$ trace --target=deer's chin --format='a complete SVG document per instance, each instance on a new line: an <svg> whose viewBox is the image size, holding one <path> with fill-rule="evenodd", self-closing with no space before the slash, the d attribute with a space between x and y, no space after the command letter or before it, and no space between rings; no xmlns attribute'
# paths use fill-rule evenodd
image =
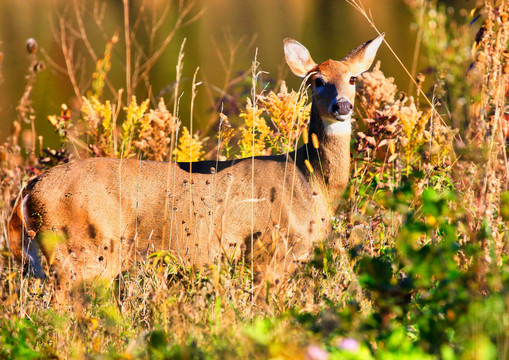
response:
<svg viewBox="0 0 509 360"><path fill-rule="evenodd" d="M353 112L348 112L350 113L344 115L337 113L339 112L334 112L333 114L333 118L337 121L349 121L351 117L352 113Z"/></svg>
<svg viewBox="0 0 509 360"><path fill-rule="evenodd" d="M334 113L333 116L323 117L321 118L329 125L339 122L350 122L352 113L347 114L345 115L341 115L337 113Z"/></svg>
<svg viewBox="0 0 509 360"><path fill-rule="evenodd" d="M341 115L324 118L322 116L322 120L324 120L325 127L325 131L326 135L330 136L343 135L351 134L351 113L346 115Z"/></svg>

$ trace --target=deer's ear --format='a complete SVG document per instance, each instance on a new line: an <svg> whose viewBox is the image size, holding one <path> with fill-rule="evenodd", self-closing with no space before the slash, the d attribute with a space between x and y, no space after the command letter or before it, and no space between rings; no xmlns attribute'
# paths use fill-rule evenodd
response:
<svg viewBox="0 0 509 360"><path fill-rule="evenodd" d="M368 70L371 66L375 58L377 51L383 40L385 33L381 33L378 37L363 44L351 51L342 61L342 62L347 64L350 68L352 73L356 76Z"/></svg>
<svg viewBox="0 0 509 360"><path fill-rule="evenodd" d="M295 40L288 38L284 39L284 47L285 59L288 65L294 74L299 77L303 78L311 71L316 67L316 63L313 60L308 50L301 44Z"/></svg>

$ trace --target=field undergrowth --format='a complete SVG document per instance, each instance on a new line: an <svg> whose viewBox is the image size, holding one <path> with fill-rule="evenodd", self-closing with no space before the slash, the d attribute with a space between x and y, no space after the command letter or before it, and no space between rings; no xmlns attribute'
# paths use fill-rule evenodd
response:
<svg viewBox="0 0 509 360"><path fill-rule="evenodd" d="M507 147L509 135L509 6L506 1L486 0L470 4L472 9L457 11L436 1L406 0L415 18L418 54L430 65L425 73L408 73L416 80L407 94L383 74L383 62L358 78L350 182L342 200L341 212L332 219L336 234L316 245L311 260L283 282L253 288L250 264L224 262L201 268L185 267L163 250L136 264L113 281L98 280L79 289L83 297L69 296L67 305L53 303L54 284L26 277L9 253L6 242L7 223L14 200L29 179L54 166L87 156L132 157L161 161L194 161L202 159L224 159L284 153L293 149L309 119L310 99L305 88L290 91L283 80L265 84L256 64L238 78L228 78L222 93L229 95L213 99L210 130L200 131L183 125L178 113L184 50L176 57L177 77L171 89L158 98L149 87L149 72L160 55L158 51L138 57L135 32L127 32L133 50L125 64L129 79L124 86L112 83L108 76L120 34L106 34L103 55L97 58L85 89L78 86L76 68L67 66L78 100L50 114L39 114L31 105L30 94L40 72L46 70L36 40L26 42L30 62L26 90L19 102L9 139L0 147L1 212L0 358L136 358L363 359L509 359L509 205ZM62 145L52 149L42 146L44 140L37 132L36 117L46 116ZM181 1L174 31L195 18L197 11ZM191 85L192 102L200 82L197 71ZM68 28L79 27L81 22L69 20Z"/></svg>

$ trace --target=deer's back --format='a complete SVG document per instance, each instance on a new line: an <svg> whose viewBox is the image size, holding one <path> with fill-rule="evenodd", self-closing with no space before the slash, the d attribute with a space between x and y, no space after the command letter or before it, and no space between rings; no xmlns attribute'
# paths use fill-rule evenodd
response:
<svg viewBox="0 0 509 360"><path fill-rule="evenodd" d="M85 268L90 273L96 275L98 271L116 273L128 262L157 250L170 250L176 256L190 264L203 264L225 256L237 258L251 252L252 243L256 253L274 253L274 242L283 236L294 239L297 257L301 257L309 251L312 242L323 236L327 208L299 170L283 157L254 159L254 173L251 158L235 162L198 162L191 165L159 162L99 158L79 161L53 168L31 182L24 191L28 227L37 233L43 250L50 258L56 241L61 266L70 268Z"/></svg>

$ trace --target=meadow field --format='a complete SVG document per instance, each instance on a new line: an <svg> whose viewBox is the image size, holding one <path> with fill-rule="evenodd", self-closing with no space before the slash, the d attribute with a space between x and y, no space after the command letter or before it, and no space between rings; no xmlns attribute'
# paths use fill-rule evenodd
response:
<svg viewBox="0 0 509 360"><path fill-rule="evenodd" d="M106 3L71 1L65 17L57 18L54 31L63 56L61 62L53 62L38 44L36 34L25 42L29 66L25 77L15 80L25 85L0 150L0 198L2 231L0 235L0 359L308 359L509 359L509 197L508 178L509 100L509 3L505 0L466 1L451 7L447 1L404 0L411 22L413 60L405 64L391 47L391 36L381 45L411 84L407 89L397 88L403 81L384 75L384 61L379 61L358 79L351 147L352 156L350 181L341 201L341 210L332 219L334 235L316 244L309 260L282 281L253 283L253 261L235 262L228 258L202 268L186 266L168 251L160 251L136 262L114 280L100 279L80 285L63 303L55 301L55 283L28 277L10 253L6 242L8 221L15 201L28 180L55 166L86 157L136 158L160 161L220 160L285 153L299 146L310 115L311 95L304 84L292 90L283 74L266 76L255 54L251 68L236 69L233 59L245 44L231 40L229 51L219 52L225 84L212 88L195 68L190 77L182 76L186 61L186 40L177 43L175 35L189 24L200 23L202 11L194 2L172 1L167 6L130 8L126 0L117 28L100 26ZM41 77L49 71L64 74L73 97L49 113L40 113L31 96ZM176 76L163 88L152 87L150 73L163 56L171 57ZM349 10L364 21L357 26L372 29L371 38L384 31L360 1L348 0ZM196 112L208 120L198 125L192 122L197 92L206 93L210 101ZM6 86L8 68L3 65L2 42L0 38L0 88ZM88 38L87 16L93 18L99 37ZM168 20L174 26L163 35L157 30ZM40 126L51 128L51 134L41 134ZM110 76L112 70L123 74L122 78ZM329 54L339 60L344 54Z"/></svg>

